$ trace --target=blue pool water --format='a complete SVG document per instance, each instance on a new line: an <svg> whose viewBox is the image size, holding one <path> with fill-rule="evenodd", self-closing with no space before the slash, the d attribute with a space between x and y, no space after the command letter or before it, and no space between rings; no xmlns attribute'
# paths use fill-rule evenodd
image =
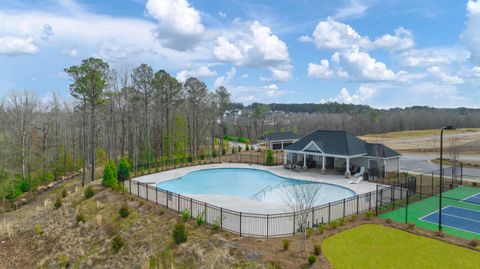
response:
<svg viewBox="0 0 480 269"><path fill-rule="evenodd" d="M271 203L283 204L287 189L293 185L302 184L311 184L319 187L319 193L317 197L316 205L324 204L353 196L356 194L349 189L336 185L297 180L281 177L269 172L256 169L236 168L218 168L214 169L208 169L191 172L179 178L159 183L156 186L161 189L185 195L191 194L208 195L223 195L232 196Z"/></svg>

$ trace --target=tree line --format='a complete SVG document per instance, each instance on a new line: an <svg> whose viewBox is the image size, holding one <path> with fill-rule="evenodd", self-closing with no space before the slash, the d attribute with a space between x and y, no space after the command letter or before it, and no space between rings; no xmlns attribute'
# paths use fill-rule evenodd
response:
<svg viewBox="0 0 480 269"><path fill-rule="evenodd" d="M113 68L102 59L89 58L76 65L66 68L65 72L71 79L69 90L75 101L69 102L61 99L54 93L48 101L41 101L33 93L26 91L14 92L0 102L0 174L2 199L13 199L23 192L29 191L41 184L50 182L72 172L82 171L82 183L86 184L96 178L97 164L112 160L116 162L125 157L133 165L144 164L148 166L155 161L214 154L223 147L224 124L223 117L230 104L230 94L226 88L222 86L212 91L208 89L205 83L195 78L190 78L182 84L164 70L154 70L150 65L142 64L132 69L124 68L120 70Z"/></svg>

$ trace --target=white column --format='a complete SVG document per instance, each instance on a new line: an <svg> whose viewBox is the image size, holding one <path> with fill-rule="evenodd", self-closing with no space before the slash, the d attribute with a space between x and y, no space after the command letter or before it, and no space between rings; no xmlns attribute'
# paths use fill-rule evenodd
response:
<svg viewBox="0 0 480 269"><path fill-rule="evenodd" d="M304 154L304 161L303 159L304 162L303 167L306 168L306 154Z"/></svg>
<svg viewBox="0 0 480 269"><path fill-rule="evenodd" d="M325 155L322 155L322 168L321 173L325 175L326 174L326 170L325 165L326 159Z"/></svg>
<svg viewBox="0 0 480 269"><path fill-rule="evenodd" d="M350 160L348 156L346 159L346 167L345 178L351 178L350 167Z"/></svg>
<svg viewBox="0 0 480 269"><path fill-rule="evenodd" d="M284 164L287 164L287 152L284 152Z"/></svg>
<svg viewBox="0 0 480 269"><path fill-rule="evenodd" d="M281 149L285 148L284 147L284 143L282 139L281 144Z"/></svg>

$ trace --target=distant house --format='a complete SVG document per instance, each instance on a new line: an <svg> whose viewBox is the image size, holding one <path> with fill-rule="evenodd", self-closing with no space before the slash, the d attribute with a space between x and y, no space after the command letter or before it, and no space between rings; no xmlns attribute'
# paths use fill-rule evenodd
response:
<svg viewBox="0 0 480 269"><path fill-rule="evenodd" d="M369 143L344 131L338 131L318 130L289 145L284 148L285 156L284 160L285 164L296 164L301 166L305 169L309 167L317 167L322 169L322 173L326 173L326 169L331 169L344 172L346 177L350 177L352 173L359 171L361 167L378 173L382 176L386 176L388 172L398 171L401 154L394 150L382 144L373 143Z"/></svg>
<svg viewBox="0 0 480 269"><path fill-rule="evenodd" d="M267 144L267 147L273 150L281 150L285 148L287 146L299 140L300 137L296 134L292 132L277 132L267 135L263 136L257 139L259 141L258 142L262 143Z"/></svg>

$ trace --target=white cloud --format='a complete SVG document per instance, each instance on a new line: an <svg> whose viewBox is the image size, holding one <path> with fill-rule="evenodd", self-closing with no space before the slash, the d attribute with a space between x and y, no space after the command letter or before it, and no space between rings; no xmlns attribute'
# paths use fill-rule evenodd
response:
<svg viewBox="0 0 480 269"><path fill-rule="evenodd" d="M218 13L219 16L223 18L224 18L228 15L226 13L220 10Z"/></svg>
<svg viewBox="0 0 480 269"><path fill-rule="evenodd" d="M366 102L372 98L377 93L376 89L364 86L360 86L354 94L350 94L350 93L346 88L342 88L339 93L336 97L329 100L330 102L334 102L352 104L361 104ZM321 101L325 102L324 100Z"/></svg>
<svg viewBox="0 0 480 269"><path fill-rule="evenodd" d="M119 61L123 60L130 59L143 52L143 49L137 47L132 45L119 45L115 43L105 42L103 42L100 48L99 55L104 59L112 61Z"/></svg>
<svg viewBox="0 0 480 269"><path fill-rule="evenodd" d="M428 72L438 79L443 83L450 84L460 84L464 83L464 80L461 78L457 76L453 76L448 74L443 71L437 66L432 66L427 69Z"/></svg>
<svg viewBox="0 0 480 269"><path fill-rule="evenodd" d="M286 94L286 92L284 91L279 90L279 87L275 84L269 84L271 85L264 86L263 89L265 89L265 94L269 97L276 97L281 96Z"/></svg>
<svg viewBox="0 0 480 269"><path fill-rule="evenodd" d="M403 50L412 48L415 44L412 32L402 27L398 27L400 28L395 29L395 35L387 34L378 38L372 43L375 48L381 48L389 50Z"/></svg>
<svg viewBox="0 0 480 269"><path fill-rule="evenodd" d="M446 96L454 97L458 93L458 89L455 85L441 84L436 83L432 82L420 82L422 83L417 83L412 85L409 89L409 90L415 94L427 94L431 96L433 98L438 98L437 95L445 97Z"/></svg>
<svg viewBox="0 0 480 269"><path fill-rule="evenodd" d="M205 29L202 23L200 13L194 8L190 4L187 0L148 0L146 7L147 13L158 21L158 25L155 31L157 37L163 45L169 48L177 50L185 50L193 48L198 42Z"/></svg>
<svg viewBox="0 0 480 269"><path fill-rule="evenodd" d="M470 56L470 52L462 48L458 47L430 47L432 48L420 49L415 49L406 51L400 54L396 57L400 65L407 67L426 67L438 65L448 65L456 63L462 63L468 60Z"/></svg>
<svg viewBox="0 0 480 269"><path fill-rule="evenodd" d="M231 62L237 63L238 64L242 62L243 58L243 56L240 50L240 49L230 42L224 37L218 37L217 40L217 46L214 48L213 53L216 59L220 61Z"/></svg>
<svg viewBox="0 0 480 269"><path fill-rule="evenodd" d="M213 50L213 55L217 60L225 62L230 62L236 65L254 67L269 67L272 73L272 80L283 81L290 80L292 76L291 74L292 68L290 64L290 58L287 45L275 35L274 35L269 27L261 25L258 21L253 21L247 28L240 31L233 37L229 38L222 36L217 38L217 44Z"/></svg>
<svg viewBox="0 0 480 269"><path fill-rule="evenodd" d="M396 78L395 73L386 66L383 62L379 61L372 57L366 52L359 51L357 48L351 50L347 50L342 53L341 52L342 60L349 69L349 74L354 74L357 78L361 80L382 81L394 80Z"/></svg>
<svg viewBox="0 0 480 269"><path fill-rule="evenodd" d="M51 36L53 36L53 30L52 26L48 24L44 24L43 28L42 39L46 41L48 41Z"/></svg>
<svg viewBox="0 0 480 269"><path fill-rule="evenodd" d="M313 41L312 37L307 35L302 35L301 37L300 35L299 41L302 42L306 43L311 42Z"/></svg>
<svg viewBox="0 0 480 269"><path fill-rule="evenodd" d="M225 76L221 76L216 79L214 83L214 87L217 88L221 86L225 86L225 87L229 86L230 81L234 78L236 74L236 70L235 67L232 67L226 74Z"/></svg>
<svg viewBox="0 0 480 269"><path fill-rule="evenodd" d="M189 78L192 77L200 78L203 77L210 77L215 76L218 74L216 72L211 70L208 66L204 65L202 65L193 70L183 70L177 73L176 78L179 81L183 83L184 82Z"/></svg>
<svg viewBox="0 0 480 269"><path fill-rule="evenodd" d="M62 54L63 54L69 57L75 57L79 55L79 51L77 49L73 48L71 49L64 49L62 50Z"/></svg>
<svg viewBox="0 0 480 269"><path fill-rule="evenodd" d="M467 17L466 26L465 30L461 33L461 39L468 47L472 54L472 59L476 64L480 64L480 34L479 36L480 30L480 1L469 0L466 7L467 13Z"/></svg>
<svg viewBox="0 0 480 269"><path fill-rule="evenodd" d="M330 18L324 21L320 21L317 25L312 35L314 43L318 49L347 49L353 46L364 47L368 46L370 42L368 37L363 37L354 30L350 25L339 22L338 22Z"/></svg>
<svg viewBox="0 0 480 269"><path fill-rule="evenodd" d="M0 54L9 55L32 54L38 53L38 47L36 46L32 37L27 37L7 36L0 36ZM0 23L1 26L1 20Z"/></svg>
<svg viewBox="0 0 480 269"><path fill-rule="evenodd" d="M353 18L357 18L363 16L366 12L369 7L366 4L359 0L350 0L347 6L343 7L337 11L335 15L334 14L334 18L339 19Z"/></svg>
<svg viewBox="0 0 480 269"><path fill-rule="evenodd" d="M310 63L309 62L307 70L309 78L310 77L312 77L326 79L330 79L334 77L334 71L330 69L329 61L325 59L321 59L320 64Z"/></svg>

